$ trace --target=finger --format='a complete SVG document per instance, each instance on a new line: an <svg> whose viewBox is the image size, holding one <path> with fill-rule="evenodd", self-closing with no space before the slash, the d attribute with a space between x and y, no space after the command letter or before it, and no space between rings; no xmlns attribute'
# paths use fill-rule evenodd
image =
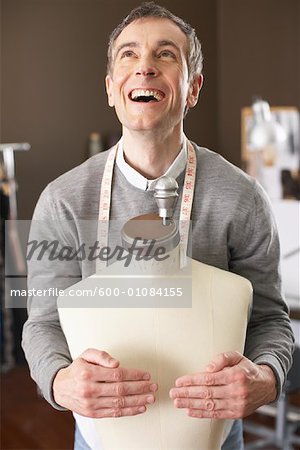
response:
<svg viewBox="0 0 300 450"><path fill-rule="evenodd" d="M225 385L230 384L231 380L230 372L224 370L216 373L200 372L195 374L187 375L178 378L175 383L176 387L191 386L193 385L198 386L210 386Z"/></svg>
<svg viewBox="0 0 300 450"><path fill-rule="evenodd" d="M228 398L230 399L234 397L233 386L230 385L226 386L193 386L176 388L172 388L169 393L170 398L174 399L177 398L190 398L211 399L209 398L218 399Z"/></svg>
<svg viewBox="0 0 300 450"><path fill-rule="evenodd" d="M94 385L94 390L93 394L96 397L109 397L113 396L120 397L128 395L144 394L149 393L154 393L157 389L157 383L152 383L140 381L129 381L127 382L121 382L111 383L107 382L103 383L98 383Z"/></svg>
<svg viewBox="0 0 300 450"><path fill-rule="evenodd" d="M81 415L88 417L95 418L116 418L126 416L132 416L140 414L145 412L147 407L143 406L136 406L138 407L124 408L106 408L100 409L96 411L84 413L81 412Z"/></svg>
<svg viewBox="0 0 300 450"><path fill-rule="evenodd" d="M151 376L150 373L142 370L122 368L120 367L113 369L95 367L94 370L97 374L96 381L109 381L114 382L129 381L146 380L150 380Z"/></svg>
<svg viewBox="0 0 300 450"><path fill-rule="evenodd" d="M150 380L151 376L148 372L136 369L128 369L119 367L113 368L105 368L105 367L89 363L83 361L84 365L79 372L77 376L77 379L83 382L91 381L94 382L102 382L106 381L117 382L125 381L146 380Z"/></svg>
<svg viewBox="0 0 300 450"><path fill-rule="evenodd" d="M79 357L90 363L100 365L106 367L118 367L120 363L119 361L114 358L106 352L91 348L84 351Z"/></svg>
<svg viewBox="0 0 300 450"><path fill-rule="evenodd" d="M236 415L230 410L207 411L206 411L194 409L187 409L187 414L188 416L200 419L202 418L217 419L231 419L240 418L240 417Z"/></svg>
<svg viewBox="0 0 300 450"><path fill-rule="evenodd" d="M153 394L147 393L149 394L137 395L133 395L118 397L103 397L97 398L94 402L94 409L107 408L124 408L131 407L144 406L147 404L152 404L155 402L155 398Z"/></svg>
<svg viewBox="0 0 300 450"><path fill-rule="evenodd" d="M230 351L222 353L221 353L214 358L206 367L206 371L211 372L216 372L221 370L226 367L231 366L231 367L237 364L244 358L242 354L241 354L237 351Z"/></svg>
<svg viewBox="0 0 300 450"><path fill-rule="evenodd" d="M206 400L195 398L178 398L174 400L174 406L178 408L182 408L195 409L203 411L211 411L224 410L230 408L230 401L228 400L222 400L206 399Z"/></svg>

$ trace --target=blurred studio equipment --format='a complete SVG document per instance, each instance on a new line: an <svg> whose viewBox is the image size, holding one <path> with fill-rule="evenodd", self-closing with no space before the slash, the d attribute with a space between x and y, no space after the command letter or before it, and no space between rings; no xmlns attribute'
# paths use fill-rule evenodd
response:
<svg viewBox="0 0 300 450"><path fill-rule="evenodd" d="M89 134L88 151L88 158L89 158L103 151L103 144L101 135L97 132L93 132Z"/></svg>
<svg viewBox="0 0 300 450"><path fill-rule="evenodd" d="M0 151L2 155L0 162L0 192L1 206L0 210L1 216L0 247L0 269L1 277L0 281L1 303L0 315L1 333L1 370L6 371L13 367L15 363L24 358L19 345L25 312L21 309L17 310L9 307L10 301L8 288L13 280L5 276L5 262L9 265L8 272L21 276L26 272L25 260L22 251L18 232L17 221L18 216L17 207L17 185L15 173L15 166L14 151L28 151L31 146L27 143L10 143L6 144L0 144Z"/></svg>
<svg viewBox="0 0 300 450"><path fill-rule="evenodd" d="M269 103L259 98L258 98L252 103L253 117L253 124L249 132L249 139L250 145L252 150L256 151L268 147L272 146L275 151L279 145L287 140L287 134L285 130L281 124L275 120L271 113L270 107Z"/></svg>
<svg viewBox="0 0 300 450"><path fill-rule="evenodd" d="M111 132L105 135L102 134L94 131L95 132L91 132L88 138L88 148L87 153L88 153L87 157L89 158L95 155L104 151L106 151L115 145L116 145L119 140L120 140L121 136L120 132Z"/></svg>
<svg viewBox="0 0 300 450"><path fill-rule="evenodd" d="M284 128L275 118L271 113L270 106L267 102L258 98L252 103L253 121L249 130L248 135L249 149L252 154L252 166L253 174L267 190L271 191L273 196L280 196L280 192L273 192L279 186L280 174L277 162L280 157L280 154L284 151L284 147L287 140L287 134Z"/></svg>
<svg viewBox="0 0 300 450"><path fill-rule="evenodd" d="M286 107L270 107L269 103L260 98L256 98L251 107L242 108L241 123L241 152L243 168L252 176L260 182L267 192L271 200L283 199L291 199L300 200L300 117L298 109L292 106Z"/></svg>

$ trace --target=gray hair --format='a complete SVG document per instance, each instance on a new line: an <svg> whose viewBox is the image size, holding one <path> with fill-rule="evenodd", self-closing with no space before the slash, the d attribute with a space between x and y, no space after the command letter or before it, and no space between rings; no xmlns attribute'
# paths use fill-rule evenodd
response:
<svg viewBox="0 0 300 450"><path fill-rule="evenodd" d="M147 17L155 17L168 19L175 23L186 36L188 41L188 50L187 61L189 78L192 79L201 74L203 66L203 56L200 43L195 31L189 24L182 19L178 17L165 8L151 1L143 3L131 11L113 31L110 36L109 40L107 58L108 58L107 69L107 73L111 73L113 65L113 49L115 41L124 29L126 27L131 23L136 20Z"/></svg>

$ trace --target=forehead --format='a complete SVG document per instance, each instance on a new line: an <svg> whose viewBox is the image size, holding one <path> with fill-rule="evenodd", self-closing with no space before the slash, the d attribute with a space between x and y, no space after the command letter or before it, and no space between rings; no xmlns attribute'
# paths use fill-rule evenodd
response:
<svg viewBox="0 0 300 450"><path fill-rule="evenodd" d="M179 27L174 22L167 18L151 17L146 17L144 18L138 19L132 22L124 28L114 43L114 49L127 42L135 42L141 45L153 45L160 41L173 41L185 54L188 47L187 37Z"/></svg>

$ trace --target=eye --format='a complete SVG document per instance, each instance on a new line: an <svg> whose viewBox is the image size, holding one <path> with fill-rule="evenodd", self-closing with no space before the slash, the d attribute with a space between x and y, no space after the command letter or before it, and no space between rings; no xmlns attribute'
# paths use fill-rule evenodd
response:
<svg viewBox="0 0 300 450"><path fill-rule="evenodd" d="M125 51L121 54L121 58L133 57L134 56L134 52L131 50L127 50Z"/></svg>
<svg viewBox="0 0 300 450"><path fill-rule="evenodd" d="M158 57L169 58L175 58L175 54L169 50L164 50L160 52L158 56Z"/></svg>

